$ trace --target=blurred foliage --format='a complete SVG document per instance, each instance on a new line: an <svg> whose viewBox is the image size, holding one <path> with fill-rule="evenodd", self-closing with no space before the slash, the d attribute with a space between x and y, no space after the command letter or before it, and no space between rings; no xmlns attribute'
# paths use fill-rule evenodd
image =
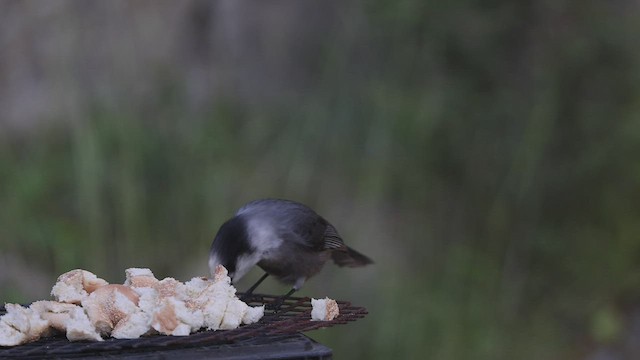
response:
<svg viewBox="0 0 640 360"><path fill-rule="evenodd" d="M158 97L143 108L113 108L99 103L88 105L86 120L52 123L27 134L0 133L0 239L3 254L21 255L34 269L54 276L71 268L84 267L117 282L127 266L147 266L161 276L192 276L206 269L206 253L217 227L245 201L261 197L284 197L306 202L334 221L349 243L376 259L373 269L335 272L307 285L304 295L344 297L369 308L369 316L352 325L311 333L344 358L533 359L573 358L592 341L610 342L621 331L621 319L612 308L622 299L640 302L640 207L637 196L640 183L640 53L637 3L597 1L440 2L375 0L362 3L363 22L336 24L313 63L318 82L296 101L248 105L228 97L215 99L206 113L188 113L185 85L166 79L158 80ZM2 301L29 301L12 284L2 285Z"/></svg>

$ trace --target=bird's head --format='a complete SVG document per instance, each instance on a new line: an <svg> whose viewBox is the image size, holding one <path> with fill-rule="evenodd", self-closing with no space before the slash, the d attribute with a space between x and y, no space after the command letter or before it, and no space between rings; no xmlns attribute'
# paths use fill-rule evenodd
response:
<svg viewBox="0 0 640 360"><path fill-rule="evenodd" d="M235 216L223 224L216 235L211 247L209 261L209 268L213 276L217 265L222 265L227 269L229 277L235 282L241 278L250 269L245 269L244 263L246 258L250 256L253 251L249 241L246 223L241 217Z"/></svg>

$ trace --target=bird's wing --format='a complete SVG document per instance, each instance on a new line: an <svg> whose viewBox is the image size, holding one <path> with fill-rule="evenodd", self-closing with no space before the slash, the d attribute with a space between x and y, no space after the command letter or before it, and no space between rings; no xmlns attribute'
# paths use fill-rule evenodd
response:
<svg viewBox="0 0 640 360"><path fill-rule="evenodd" d="M324 233L324 249L337 249L346 250L346 246L343 240L336 230L332 225L327 222L326 229Z"/></svg>
<svg viewBox="0 0 640 360"><path fill-rule="evenodd" d="M272 224L276 224L279 236L299 245L309 248L320 250L326 250L330 249L339 250L346 250L346 246L337 231L329 222L305 205L292 201L276 199L264 199L251 202L238 210L238 215L250 214L267 218Z"/></svg>
<svg viewBox="0 0 640 360"><path fill-rule="evenodd" d="M300 210L289 214L292 216L287 220L289 224L288 228L294 230L289 239L301 245L318 250L341 249L346 251L346 247L341 237L335 228L325 219L307 208L301 208Z"/></svg>

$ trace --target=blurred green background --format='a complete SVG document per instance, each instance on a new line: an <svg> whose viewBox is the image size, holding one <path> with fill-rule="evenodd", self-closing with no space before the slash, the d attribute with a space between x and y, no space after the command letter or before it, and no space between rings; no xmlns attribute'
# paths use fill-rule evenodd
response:
<svg viewBox="0 0 640 360"><path fill-rule="evenodd" d="M29 302L46 297L58 274L74 268L86 268L112 282L123 282L126 267L150 267L158 277L171 276L184 280L207 273L207 252L218 227L246 201L266 197L288 198L308 204L335 224L348 244L375 259L374 267L341 270L332 264L303 288L300 295L343 299L368 308L370 314L362 321L308 334L334 350L335 358L508 359L640 359L640 10L638 1L423 1L419 0L327 1L2 1L0 10L0 302ZM288 288L268 280L261 291L280 293ZM237 286L247 288L261 272L255 270Z"/></svg>

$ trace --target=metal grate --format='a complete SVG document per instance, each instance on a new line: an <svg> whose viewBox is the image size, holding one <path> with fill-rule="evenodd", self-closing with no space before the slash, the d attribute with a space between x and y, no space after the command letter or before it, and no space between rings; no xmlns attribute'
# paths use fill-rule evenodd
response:
<svg viewBox="0 0 640 360"><path fill-rule="evenodd" d="M310 315L312 307L308 297L303 298L291 297L283 303L278 313L266 310L263 318L257 323L249 325L244 325L234 330L202 331L183 337L156 335L127 340L107 339L102 342L70 342L62 335L42 339L38 341L14 347L0 347L0 357L40 358L44 356L59 356L82 355L113 353L129 353L142 352L158 349L174 349L216 345L236 344L243 346L249 346L253 343L259 344L282 335L293 334L348 323L364 317L368 313L365 308L352 306L350 302L342 301L337 301L341 314L332 321L311 321ZM278 297L270 295L254 294L248 304L253 306L273 303Z"/></svg>

